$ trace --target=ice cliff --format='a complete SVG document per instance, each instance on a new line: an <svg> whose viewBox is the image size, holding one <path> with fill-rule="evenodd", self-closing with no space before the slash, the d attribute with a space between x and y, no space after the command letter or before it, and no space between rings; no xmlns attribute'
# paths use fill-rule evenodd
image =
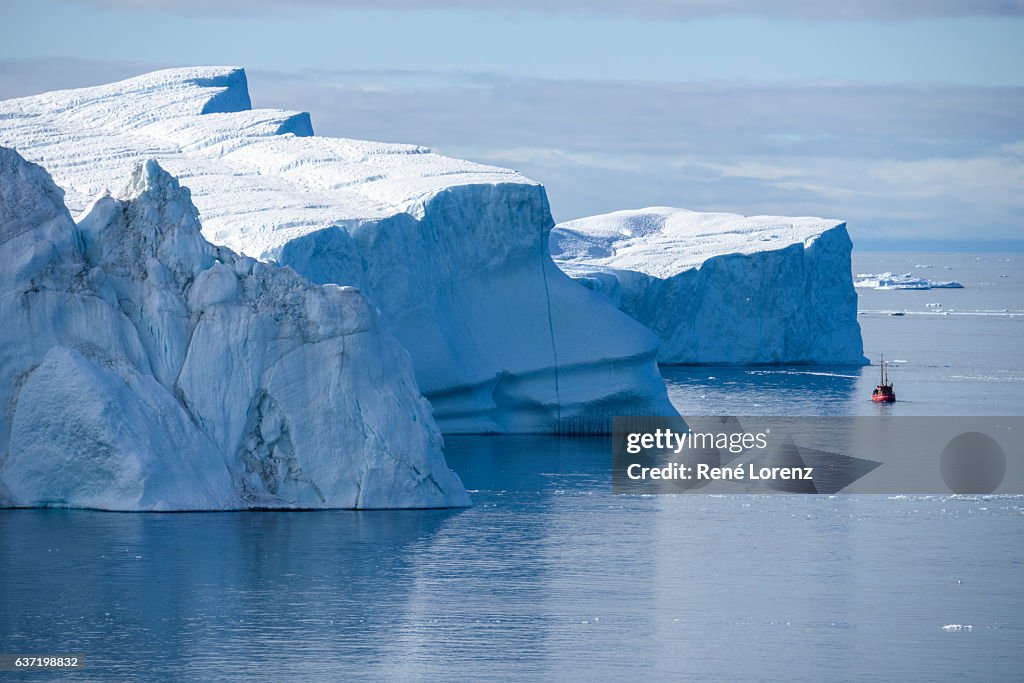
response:
<svg viewBox="0 0 1024 683"><path fill-rule="evenodd" d="M12 149L0 147L0 494L0 505L82 507L121 510L172 510L253 508L368 508L461 506L470 502L462 484L444 463L441 436L416 386L409 355L391 335L380 330L375 310L355 288L313 285L289 269L270 266L205 241L188 191L153 161L137 163L120 198L100 196L75 225L58 188L44 169L26 161Z"/></svg>
<svg viewBox="0 0 1024 683"><path fill-rule="evenodd" d="M0 144L13 145L30 160L43 164L67 193L69 206L82 210L89 197L119 182L137 159L153 157L191 189L208 240L265 261L288 265L314 282L356 286L382 310L384 324L411 353L419 386L432 403L437 421L445 432L605 431L609 416L620 414L674 414L656 366L657 338L592 291L574 284L551 261L547 241L553 224L544 187L513 172L440 156L423 147L314 136L308 115L300 112L252 109L242 69L213 67L162 71L118 83L0 102Z"/></svg>
<svg viewBox="0 0 1024 683"><path fill-rule="evenodd" d="M560 224L551 232L551 255L566 272L657 333L662 343L658 361L667 364L781 364L785 363L864 364L856 298L851 276L851 243L844 222L823 219L705 213L662 207L656 207L589 217Z"/></svg>

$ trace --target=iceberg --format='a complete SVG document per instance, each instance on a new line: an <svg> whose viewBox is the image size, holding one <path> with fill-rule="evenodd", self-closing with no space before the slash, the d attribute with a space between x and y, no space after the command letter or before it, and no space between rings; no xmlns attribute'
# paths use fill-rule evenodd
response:
<svg viewBox="0 0 1024 683"><path fill-rule="evenodd" d="M152 160L136 164L126 188L117 198L103 194L90 204L76 225L48 172L0 146L0 320L3 326L0 366L0 506L37 506L156 511L264 508L408 508L466 506L471 502L460 481L444 462L441 435L416 385L410 356L393 336L381 329L374 307L355 288L312 284L288 268L270 266L205 241L189 191Z"/></svg>
<svg viewBox="0 0 1024 683"><path fill-rule="evenodd" d="M655 207L588 217L559 224L551 233L551 254L564 271L654 331L662 342L658 362L665 364L865 364L857 313L857 299L850 275L852 245L844 222L826 219L703 213L667 207Z"/></svg>
<svg viewBox="0 0 1024 683"><path fill-rule="evenodd" d="M962 283L955 281L939 281L916 277L910 273L900 274L894 274L889 272L879 274L867 273L857 273L854 287L882 290L925 290L946 288L953 289L963 288ZM929 266L917 266L921 267L931 267Z"/></svg>
<svg viewBox="0 0 1024 683"><path fill-rule="evenodd" d="M164 70L106 86L63 91L0 102L0 144L15 146L25 157L46 167L66 193L68 207L83 211L90 198L121 181L139 159L154 158L191 190L208 241L263 261L289 266L314 283L356 286L382 313L381 324L405 346L412 358L416 380L444 433L607 431L612 415L641 414L675 415L656 365L659 338L595 293L572 282L552 261L547 247L552 220L544 187L512 171L444 157L423 147L314 136L308 113L252 109L244 71L230 66Z"/></svg>

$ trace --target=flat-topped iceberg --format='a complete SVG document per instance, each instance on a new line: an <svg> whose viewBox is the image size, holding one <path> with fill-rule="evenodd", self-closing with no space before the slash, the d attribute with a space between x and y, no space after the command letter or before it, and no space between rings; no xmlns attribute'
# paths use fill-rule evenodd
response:
<svg viewBox="0 0 1024 683"><path fill-rule="evenodd" d="M0 102L0 143L14 146L29 159L43 164L66 193L69 206L83 210L91 195L118 184L138 159L153 157L191 189L208 240L257 258L288 265L314 282L356 286L382 310L384 324L411 353L419 386L432 403L436 420L446 432L510 432L605 431L611 416L621 414L674 414L656 366L657 337L594 293L576 285L555 266L548 252L548 234L553 225L544 188L514 172L440 156L423 147L314 136L308 115L293 111L251 110L244 71L235 68L209 67L162 71L106 86L64 91Z"/></svg>
<svg viewBox="0 0 1024 683"><path fill-rule="evenodd" d="M898 274L887 272L879 274L863 273L858 273L854 282L854 287L884 290L924 290L944 288L954 289L963 288L962 283L955 281L939 281L916 277L912 273ZM929 266L917 266L921 267L931 267Z"/></svg>
<svg viewBox="0 0 1024 683"><path fill-rule="evenodd" d="M603 296L655 332L661 340L659 362L667 364L784 364L789 363L864 364L850 263L852 245L843 222L833 220L693 212L664 206L589 217L560 224L551 232L551 251L562 270Z"/></svg>
<svg viewBox="0 0 1024 683"><path fill-rule="evenodd" d="M441 436L416 386L409 355L391 335L380 330L374 309L355 288L313 285L289 269L270 266L205 241L188 191L153 161L138 164L120 198L99 196L76 226L47 171L0 147L0 368L0 506L50 506L129 510L198 510L256 508L391 508L464 506L470 501L460 481L444 462Z"/></svg>

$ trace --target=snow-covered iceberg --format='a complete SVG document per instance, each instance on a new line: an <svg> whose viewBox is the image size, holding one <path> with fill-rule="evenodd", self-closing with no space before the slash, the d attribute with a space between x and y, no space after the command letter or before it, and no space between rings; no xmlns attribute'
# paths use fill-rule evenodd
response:
<svg viewBox="0 0 1024 683"><path fill-rule="evenodd" d="M857 273L854 286L858 288L885 290L913 290L946 289L956 289L963 288L962 283L955 281L940 281L917 277L910 273L896 274L888 272L878 274L868 273ZM917 266L921 267L931 267L929 266Z"/></svg>
<svg viewBox="0 0 1024 683"><path fill-rule="evenodd" d="M314 282L356 286L382 310L384 323L411 353L419 386L432 403L437 421L445 432L500 432L603 431L616 414L674 414L656 366L658 338L593 292L576 285L554 265L547 248L552 221L544 187L511 171L443 157L423 147L314 136L308 115L301 112L251 109L245 74L238 68L207 67L161 71L118 83L0 102L0 144L13 145L30 160L43 164L66 191L69 206L81 210L92 195L118 183L137 159L153 157L191 189L208 240L257 258L288 265Z"/></svg>
<svg viewBox="0 0 1024 683"><path fill-rule="evenodd" d="M850 275L852 245L843 222L831 220L696 212L666 207L657 207L589 217L560 224L551 232L551 253L562 269L580 282L607 297L622 310L657 333L662 343L658 359L664 364L780 364L789 363L860 364L865 362L857 313L857 299Z"/></svg>
<svg viewBox="0 0 1024 683"><path fill-rule="evenodd" d="M391 335L381 331L373 308L355 288L313 285L289 269L270 266L206 242L187 190L151 160L137 165L121 198L102 196L92 203L76 227L51 176L10 149L0 147L0 414L0 506L57 506L125 510L198 510L252 508L368 508L464 506L470 502L460 480L444 463L441 436L416 386L409 355Z"/></svg>

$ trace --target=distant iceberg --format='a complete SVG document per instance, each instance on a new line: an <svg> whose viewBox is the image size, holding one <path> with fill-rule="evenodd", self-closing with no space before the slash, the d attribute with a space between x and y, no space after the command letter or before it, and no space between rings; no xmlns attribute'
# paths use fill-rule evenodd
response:
<svg viewBox="0 0 1024 683"><path fill-rule="evenodd" d="M854 287L884 290L925 290L943 288L963 288L962 284L956 281L937 281L915 277L911 273L895 274L889 272L879 274L863 273L856 274Z"/></svg>
<svg viewBox="0 0 1024 683"><path fill-rule="evenodd" d="M354 288L313 285L289 269L270 266L209 243L203 237L188 191L153 161L136 164L129 185L119 197L102 196L90 205L76 227L51 176L13 151L0 146L0 320L4 328L0 362L0 506L47 506L150 511L258 508L407 508L465 506L471 502L461 483L444 461L440 434L416 385L409 356L394 337L381 329L372 305Z"/></svg>
<svg viewBox="0 0 1024 683"><path fill-rule="evenodd" d="M80 212L99 191L119 185L137 161L152 157L191 190L208 241L263 260L290 266L313 282L356 286L383 312L382 323L411 353L417 383L432 404L435 418L444 432L505 432L606 431L612 414L674 414L656 365L658 338L595 293L574 284L550 259L547 236L553 224L544 187L514 172L440 156L423 147L314 136L309 116L303 112L251 109L245 74L236 67L204 67L161 71L111 85L63 91L0 102L0 144L13 145L27 158L45 166L66 193L67 205Z"/></svg>
<svg viewBox="0 0 1024 683"><path fill-rule="evenodd" d="M666 207L655 207L600 215L562 223L551 232L551 254L563 270L654 331L662 341L658 361L667 364L783 364L788 363L865 364L857 312L857 298L849 275L852 245L843 222L825 219L704 213Z"/></svg>

